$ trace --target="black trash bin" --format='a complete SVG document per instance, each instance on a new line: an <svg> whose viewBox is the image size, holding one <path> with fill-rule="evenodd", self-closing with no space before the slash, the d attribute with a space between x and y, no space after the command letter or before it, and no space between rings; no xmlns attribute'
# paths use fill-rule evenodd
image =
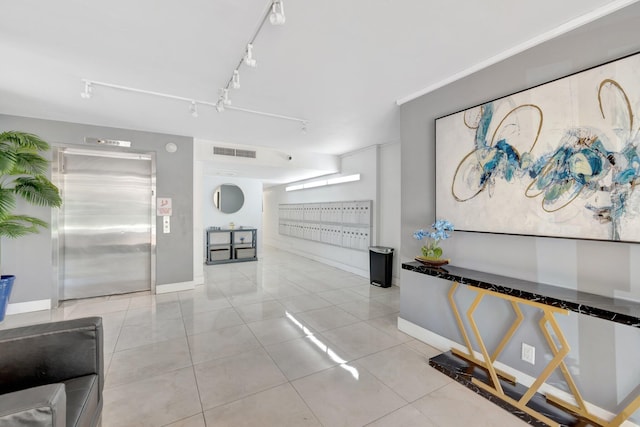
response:
<svg viewBox="0 0 640 427"><path fill-rule="evenodd" d="M394 248L379 246L369 247L370 259L370 281L371 285L387 288L392 285L393 253Z"/></svg>

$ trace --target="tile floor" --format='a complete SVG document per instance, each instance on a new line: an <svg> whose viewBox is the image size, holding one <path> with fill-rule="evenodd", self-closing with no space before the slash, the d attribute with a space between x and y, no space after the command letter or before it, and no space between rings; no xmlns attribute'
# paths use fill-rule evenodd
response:
<svg viewBox="0 0 640 427"><path fill-rule="evenodd" d="M439 351L398 331L399 287L379 288L370 286L367 279L308 259L267 247L261 261L205 267L205 284L194 290L160 295L134 294L68 302L57 310L8 316L0 328L98 314L104 319L106 376L104 394L103 427L156 426L184 427L243 426L502 426L525 426L524 422L473 393L428 365L428 359Z"/></svg>

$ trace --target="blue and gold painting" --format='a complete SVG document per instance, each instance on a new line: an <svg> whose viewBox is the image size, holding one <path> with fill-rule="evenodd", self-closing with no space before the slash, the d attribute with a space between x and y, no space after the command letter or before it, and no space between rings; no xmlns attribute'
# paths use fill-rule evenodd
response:
<svg viewBox="0 0 640 427"><path fill-rule="evenodd" d="M640 53L450 115L436 119L436 216L450 218L458 230L634 242L640 241L640 120L637 115L640 110Z"/></svg>

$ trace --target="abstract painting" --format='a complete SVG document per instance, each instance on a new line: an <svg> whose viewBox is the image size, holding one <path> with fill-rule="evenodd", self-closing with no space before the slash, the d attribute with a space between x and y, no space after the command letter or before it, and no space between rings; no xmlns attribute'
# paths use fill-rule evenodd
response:
<svg viewBox="0 0 640 427"><path fill-rule="evenodd" d="M640 54L636 54L453 114L436 119L436 216L451 221L458 230L618 241L640 242Z"/></svg>

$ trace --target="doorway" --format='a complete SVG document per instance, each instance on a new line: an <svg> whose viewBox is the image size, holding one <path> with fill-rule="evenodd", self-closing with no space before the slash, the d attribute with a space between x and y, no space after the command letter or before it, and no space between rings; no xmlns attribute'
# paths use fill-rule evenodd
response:
<svg viewBox="0 0 640 427"><path fill-rule="evenodd" d="M154 200L155 184L155 155L113 151L67 148L56 149L58 159L57 180L63 199L57 223L58 237L58 294L60 300L66 300L153 290L155 286L155 275L152 267L155 254Z"/></svg>

